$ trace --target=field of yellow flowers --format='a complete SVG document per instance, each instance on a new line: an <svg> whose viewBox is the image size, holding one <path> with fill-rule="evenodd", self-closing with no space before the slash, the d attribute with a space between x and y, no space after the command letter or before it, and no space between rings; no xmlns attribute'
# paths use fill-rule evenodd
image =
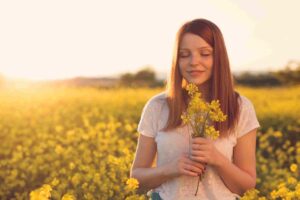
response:
<svg viewBox="0 0 300 200"><path fill-rule="evenodd" d="M129 170L133 159L138 135L136 129L142 109L146 101L153 95L162 91L164 89L107 89L85 88L38 88L34 89L14 90L0 90L0 199L61 199L65 200L76 199L112 199L116 200L131 199L146 199L146 196L136 194L136 185L135 180L129 179ZM248 191L242 199L300 199L300 103L300 87L282 88L269 88L253 89L239 87L238 91L253 101L261 126L257 139L257 185L256 190Z"/></svg>

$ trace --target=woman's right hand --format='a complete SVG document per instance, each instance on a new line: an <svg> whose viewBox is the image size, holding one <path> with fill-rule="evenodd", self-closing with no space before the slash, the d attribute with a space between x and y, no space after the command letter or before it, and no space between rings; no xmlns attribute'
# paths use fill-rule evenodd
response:
<svg viewBox="0 0 300 200"><path fill-rule="evenodd" d="M168 174L172 177L181 176L179 175L195 176L195 177L200 175L203 174L206 168L206 165L202 163L194 161L189 158L188 154L182 154L182 155L173 161L166 165L166 173Z"/></svg>

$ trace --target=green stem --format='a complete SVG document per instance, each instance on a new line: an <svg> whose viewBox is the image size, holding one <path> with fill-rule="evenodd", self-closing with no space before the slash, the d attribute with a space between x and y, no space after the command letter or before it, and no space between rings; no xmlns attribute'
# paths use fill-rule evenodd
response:
<svg viewBox="0 0 300 200"><path fill-rule="evenodd" d="M205 130L205 126L208 118L209 112L208 110L206 113L205 120L203 124L202 130L203 132L202 131L202 136L204 136Z"/></svg>
<svg viewBox="0 0 300 200"><path fill-rule="evenodd" d="M198 135L198 132L196 127L198 126L194 126L193 123L190 123L191 126L193 131L192 133L192 136L195 135L193 133L197 133L195 134Z"/></svg>
<svg viewBox="0 0 300 200"><path fill-rule="evenodd" d="M197 186L195 194L195 196L197 196L199 185L202 178L202 175L199 175Z"/></svg>
<svg viewBox="0 0 300 200"><path fill-rule="evenodd" d="M205 125L207 121L209 112L210 111L206 112L205 120L203 124L202 123L201 131L200 133L198 129L196 129L197 125L196 127L193 123L190 123L191 126L193 130L193 133L195 133L196 131L197 136L203 137L205 132ZM197 186L196 190L195 195L196 196L198 192L200 182L202 178L202 175L199 175ZM191 135L193 136L193 134Z"/></svg>
<svg viewBox="0 0 300 200"><path fill-rule="evenodd" d="M205 132L205 126L208 116L208 111L206 114L205 120L202 126L202 134L201 134L202 136ZM195 194L195 196L197 196L199 185L202 178L203 173L202 175L201 173L201 175L199 175L197 186Z"/></svg>

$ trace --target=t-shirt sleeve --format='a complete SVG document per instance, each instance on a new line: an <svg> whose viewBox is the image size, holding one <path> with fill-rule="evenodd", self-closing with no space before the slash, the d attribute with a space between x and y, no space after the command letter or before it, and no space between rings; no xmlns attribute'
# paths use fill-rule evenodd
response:
<svg viewBox="0 0 300 200"><path fill-rule="evenodd" d="M158 125L157 124L157 115L156 102L152 99L150 99L145 105L143 109L139 123L137 129L137 131L141 134L145 136L152 137L154 138L157 134Z"/></svg>
<svg viewBox="0 0 300 200"><path fill-rule="evenodd" d="M237 138L241 137L246 134L250 131L256 128L260 127L253 104L252 105L251 101L244 97L241 97L242 99L241 111L238 124L237 131Z"/></svg>

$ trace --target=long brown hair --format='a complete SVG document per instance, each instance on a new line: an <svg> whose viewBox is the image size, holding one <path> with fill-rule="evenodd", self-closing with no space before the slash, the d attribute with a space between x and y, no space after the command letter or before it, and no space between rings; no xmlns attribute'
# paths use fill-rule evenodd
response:
<svg viewBox="0 0 300 200"><path fill-rule="evenodd" d="M186 93L183 87L186 83L180 72L178 62L179 46L183 36L186 33L190 33L195 34L201 37L209 44L213 47L213 62L212 75L209 80L210 90L210 100L215 99L219 99L223 113L227 115L227 120L224 122L214 124L215 128L221 132L221 136L226 136L230 131L228 130L234 129L237 122L239 111L238 101L239 95L234 89L233 78L230 70L230 66L226 48L222 34L219 28L213 23L205 19L195 19L195 20L187 22L180 28L177 34L174 48L171 72L167 85L167 100L169 108L169 117L166 126L163 130L169 130L182 125L181 114L187 109Z"/></svg>

